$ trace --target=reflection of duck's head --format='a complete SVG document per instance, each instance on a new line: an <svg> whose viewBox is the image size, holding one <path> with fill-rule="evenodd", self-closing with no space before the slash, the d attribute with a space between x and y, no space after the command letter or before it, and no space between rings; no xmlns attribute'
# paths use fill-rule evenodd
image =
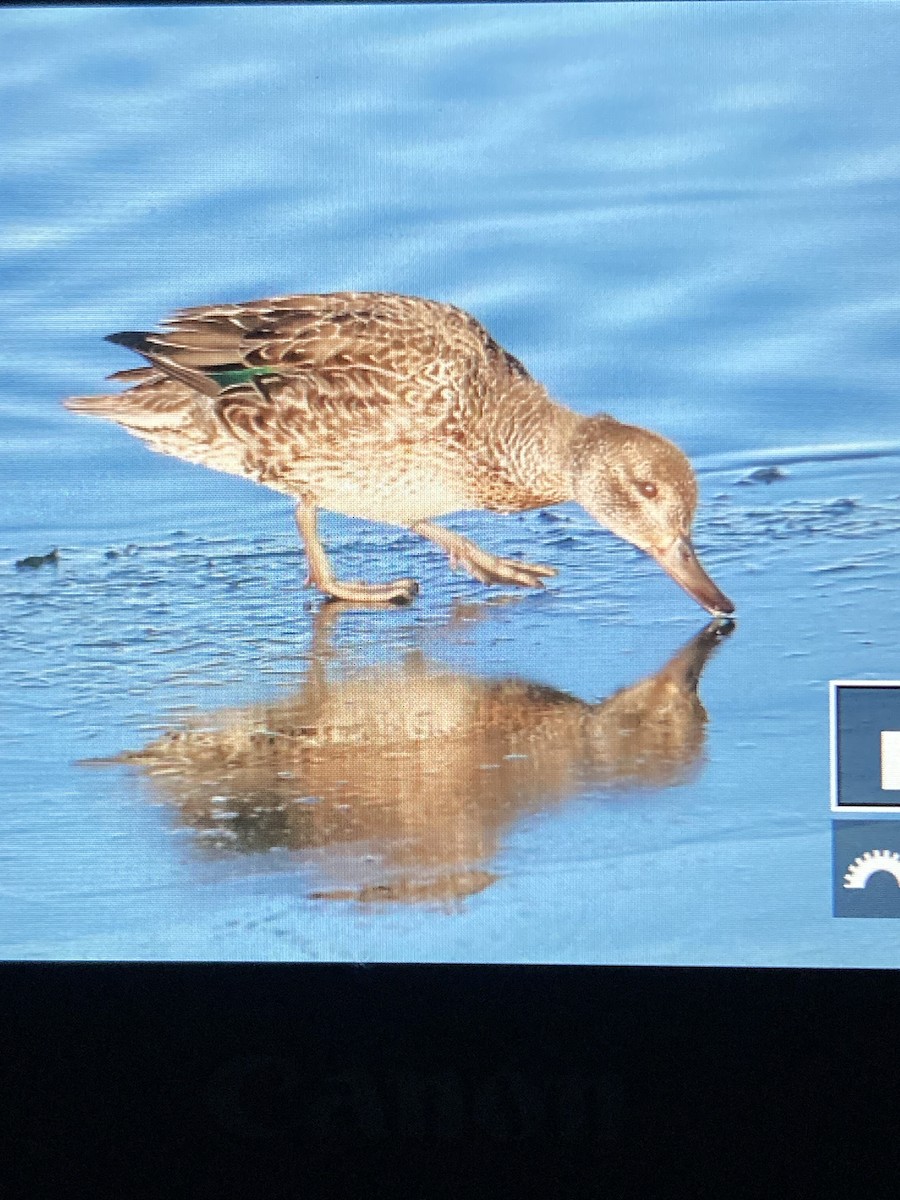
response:
<svg viewBox="0 0 900 1200"><path fill-rule="evenodd" d="M573 486L575 498L593 518L617 535L650 555L687 593L714 615L731 614L735 607L703 570L691 543L691 531L698 498L697 483L689 460L677 446L655 432L625 424L604 414L584 420L573 447Z"/></svg>
<svg viewBox="0 0 900 1200"><path fill-rule="evenodd" d="M318 657L301 691L285 700L212 715L118 758L143 769L155 794L178 807L183 821L199 831L210 849L251 851L279 847L301 853L328 877L328 886L316 894L343 898L448 901L484 889L495 879L487 868L503 832L520 816L543 809L585 790L669 785L680 781L699 756L706 715L696 694L697 680L712 649L730 628L715 622L684 647L659 672L597 704L521 679L490 680L449 670L415 652L401 662L328 678Z"/></svg>
<svg viewBox="0 0 900 1200"><path fill-rule="evenodd" d="M733 622L717 620L711 623L677 652L660 671L616 693L593 710L590 722L590 771L598 781L605 774L608 783L620 789L630 786L651 787L671 786L687 780L700 764L707 715L697 693L699 679L713 651L734 629Z"/></svg>

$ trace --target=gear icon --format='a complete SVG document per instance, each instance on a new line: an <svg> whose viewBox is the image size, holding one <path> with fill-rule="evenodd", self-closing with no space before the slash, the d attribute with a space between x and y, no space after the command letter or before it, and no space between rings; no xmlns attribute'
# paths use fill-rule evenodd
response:
<svg viewBox="0 0 900 1200"><path fill-rule="evenodd" d="M844 889L864 889L872 876L879 871L890 873L900 888L900 853L883 849L866 852L855 859L844 876Z"/></svg>

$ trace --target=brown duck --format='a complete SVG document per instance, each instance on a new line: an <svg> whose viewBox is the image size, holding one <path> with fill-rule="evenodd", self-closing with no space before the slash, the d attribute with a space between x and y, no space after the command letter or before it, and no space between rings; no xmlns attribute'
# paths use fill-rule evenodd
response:
<svg viewBox="0 0 900 1200"><path fill-rule="evenodd" d="M595 520L648 554L701 605L715 615L731 614L735 607L703 570L689 539L698 496L695 478L686 456L663 436L601 414L584 417L553 401L543 386L469 314L449 304L396 294L344 292L293 296L184 309L162 322L161 332L122 332L107 339L137 351L152 365L111 375L134 385L120 394L69 398L67 408L118 422L157 451L254 480L297 499L296 522L307 553L310 583L337 600L405 602L417 594L417 581L407 578L379 584L337 580L316 531L317 508L405 527L443 547L452 562L485 583L539 586L555 569L492 554L432 520L465 509L512 513L577 500Z"/></svg>

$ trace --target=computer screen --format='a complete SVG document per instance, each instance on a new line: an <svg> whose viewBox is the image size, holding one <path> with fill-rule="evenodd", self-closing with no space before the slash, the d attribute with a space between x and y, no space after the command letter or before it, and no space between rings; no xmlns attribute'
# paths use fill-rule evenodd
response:
<svg viewBox="0 0 900 1200"><path fill-rule="evenodd" d="M900 906L900 400L898 394L900 7L893 3L547 3L4 9L0 14L0 319L3 328L0 697L0 958L21 959L894 967Z"/></svg>

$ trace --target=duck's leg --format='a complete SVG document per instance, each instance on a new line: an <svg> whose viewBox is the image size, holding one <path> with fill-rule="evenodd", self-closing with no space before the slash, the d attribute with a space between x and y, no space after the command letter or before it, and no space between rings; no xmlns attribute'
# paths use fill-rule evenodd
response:
<svg viewBox="0 0 900 1200"><path fill-rule="evenodd" d="M384 602L403 603L408 602L418 593L418 583L410 578L399 579L383 584L369 584L357 581L339 581L335 577L317 532L317 516L314 504L301 500L296 509L296 522L306 553L308 564L307 584L315 587L333 599L363 602Z"/></svg>
<svg viewBox="0 0 900 1200"><path fill-rule="evenodd" d="M481 548L464 536L427 521L420 521L410 527L413 531L441 546L449 555L452 567L461 566L477 579L485 584L513 584L529 587L543 587L543 578L555 576L558 572L554 568L525 562L515 559L496 556Z"/></svg>

